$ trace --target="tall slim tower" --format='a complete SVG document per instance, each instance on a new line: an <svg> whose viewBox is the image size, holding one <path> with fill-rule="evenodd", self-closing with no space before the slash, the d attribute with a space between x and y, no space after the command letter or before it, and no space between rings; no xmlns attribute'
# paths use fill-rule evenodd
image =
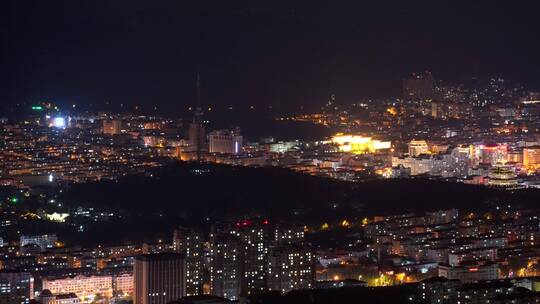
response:
<svg viewBox="0 0 540 304"><path fill-rule="evenodd" d="M194 113L193 120L192 124L190 125L189 132L189 140L191 145L195 146L197 158L197 161L200 162L201 158L201 151L205 136L204 131L204 127L202 124L202 117L203 113L201 105L200 86L200 77L198 73L197 76L196 82L197 90L197 102Z"/></svg>

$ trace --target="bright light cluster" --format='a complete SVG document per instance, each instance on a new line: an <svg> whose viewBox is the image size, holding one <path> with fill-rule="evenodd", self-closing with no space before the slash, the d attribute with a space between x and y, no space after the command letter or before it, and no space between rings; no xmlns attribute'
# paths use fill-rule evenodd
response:
<svg viewBox="0 0 540 304"><path fill-rule="evenodd" d="M391 149L391 141L382 141L362 136L341 134L337 134L332 137L331 141L339 146L339 152L348 152L356 154L359 154L375 152L382 149Z"/></svg>

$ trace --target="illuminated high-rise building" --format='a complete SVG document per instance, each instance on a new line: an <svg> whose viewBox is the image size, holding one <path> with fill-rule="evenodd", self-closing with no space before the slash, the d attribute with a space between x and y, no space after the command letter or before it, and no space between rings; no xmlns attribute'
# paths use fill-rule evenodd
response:
<svg viewBox="0 0 540 304"><path fill-rule="evenodd" d="M284 293L296 289L308 289L313 288L315 276L315 256L312 249L305 244L305 238L304 227L299 225L283 224L277 224L274 229L272 244L269 249L268 264L268 286L269 290L278 291Z"/></svg>
<svg viewBox="0 0 540 304"><path fill-rule="evenodd" d="M305 236L304 227L300 225L285 224L281 223L274 226L273 232L273 237L272 244L276 246L287 244L299 244L305 242Z"/></svg>
<svg viewBox="0 0 540 304"><path fill-rule="evenodd" d="M230 300L238 300L241 294L243 272L243 247L238 237L230 234L221 233L214 236L211 242L211 260L210 273L211 293L216 296L224 297Z"/></svg>
<svg viewBox="0 0 540 304"><path fill-rule="evenodd" d="M249 226L241 226L238 233L245 251L243 252L244 258L243 273L244 284L243 282L244 289L247 294L262 292L267 289L267 269L268 247L268 233L265 225L257 225Z"/></svg>
<svg viewBox="0 0 540 304"><path fill-rule="evenodd" d="M313 287L314 273L314 256L312 250L305 246L303 226L287 224L270 225L269 220L242 220L231 226L225 226L211 233L211 278L212 294L234 300L243 295L262 293L270 289L284 292L294 289L304 289Z"/></svg>
<svg viewBox="0 0 540 304"><path fill-rule="evenodd" d="M432 99L434 94L434 87L433 78L430 72L424 72L426 73L419 74L413 73L411 77L403 80L403 93L405 99L416 99L421 100Z"/></svg>
<svg viewBox="0 0 540 304"><path fill-rule="evenodd" d="M242 248L243 261L242 292L244 294L260 293L267 290L267 272L268 250L269 240L268 225L268 221L265 220L260 223L249 220L244 220L237 223L233 232L240 240Z"/></svg>
<svg viewBox="0 0 540 304"><path fill-rule="evenodd" d="M163 253L159 254L142 255L135 258L134 269L134 289L133 304L165 304L171 301L178 300L186 295L186 261L182 254L174 253Z"/></svg>
<svg viewBox="0 0 540 304"><path fill-rule="evenodd" d="M242 151L242 143L243 139L240 134L239 129L233 130L220 130L209 133L209 152L212 153L236 154L240 154Z"/></svg>
<svg viewBox="0 0 540 304"><path fill-rule="evenodd" d="M186 296L202 295L203 285L203 241L203 237L201 233L193 229L181 228L179 229L175 229L173 237L173 246L175 251L184 255L185 255L186 265Z"/></svg>
<svg viewBox="0 0 540 304"><path fill-rule="evenodd" d="M315 261L314 254L310 248L306 246L298 244L289 244L271 248L268 260L268 290L279 291L283 293L296 289L308 289L313 288L315 276Z"/></svg>

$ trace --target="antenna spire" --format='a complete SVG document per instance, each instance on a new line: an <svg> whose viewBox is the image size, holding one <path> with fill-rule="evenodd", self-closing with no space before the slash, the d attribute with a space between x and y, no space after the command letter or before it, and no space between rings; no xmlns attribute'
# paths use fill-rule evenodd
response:
<svg viewBox="0 0 540 304"><path fill-rule="evenodd" d="M197 71L196 81L197 93L197 98L196 102L197 102L196 106L197 108L201 108L200 91L200 75Z"/></svg>

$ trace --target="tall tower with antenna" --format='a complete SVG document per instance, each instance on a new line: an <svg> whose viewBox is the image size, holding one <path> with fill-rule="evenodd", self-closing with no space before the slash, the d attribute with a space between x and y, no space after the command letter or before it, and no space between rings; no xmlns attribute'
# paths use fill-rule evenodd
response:
<svg viewBox="0 0 540 304"><path fill-rule="evenodd" d="M199 74L197 74L196 83L197 92L196 101L196 106L194 111L193 120L189 128L189 141L191 145L195 148L196 152L197 161L199 162L201 161L202 147L204 143L205 134L205 130L203 125L202 118L203 113L201 105L200 80Z"/></svg>

